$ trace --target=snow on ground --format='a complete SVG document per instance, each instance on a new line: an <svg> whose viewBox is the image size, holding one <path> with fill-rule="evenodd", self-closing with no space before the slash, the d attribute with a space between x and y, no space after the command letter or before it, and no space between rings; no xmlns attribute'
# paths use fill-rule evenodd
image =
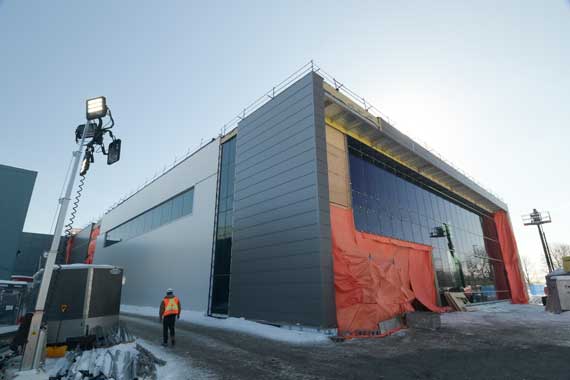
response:
<svg viewBox="0 0 570 380"><path fill-rule="evenodd" d="M158 358L166 361L168 363L164 367L157 366L157 378L161 380L175 380L198 379L205 379L216 378L213 374L201 369L193 368L191 365L191 359L185 358L168 352L162 347L139 339L136 342L153 353Z"/></svg>
<svg viewBox="0 0 570 380"><path fill-rule="evenodd" d="M442 314L442 323L449 326L459 326L468 324L493 325L498 322L514 324L530 324L528 323L540 324L559 323L566 324L570 323L570 311L559 314L555 314L545 311L543 305L527 304L512 304L508 301L479 305L474 304L468 307L468 312L455 312Z"/></svg>
<svg viewBox="0 0 570 380"><path fill-rule="evenodd" d="M529 304L536 305L538 305L543 306L542 301L542 296L530 295L529 298Z"/></svg>
<svg viewBox="0 0 570 380"><path fill-rule="evenodd" d="M311 330L300 331L287 328L282 328L233 317L223 319L205 316L202 312L183 310L180 319L197 325L216 328L231 330L261 337L269 339L294 344L314 344L330 342L329 336L322 332ZM144 307L129 305L121 305L121 312L158 318L159 314L158 308L150 307Z"/></svg>
<svg viewBox="0 0 570 380"><path fill-rule="evenodd" d="M19 380L47 380L50 378L49 377L44 371L40 370L30 370L28 371L23 371L19 372L15 375L14 379Z"/></svg>
<svg viewBox="0 0 570 380"><path fill-rule="evenodd" d="M17 331L19 327L18 325L0 325L0 335L12 333Z"/></svg>
<svg viewBox="0 0 570 380"><path fill-rule="evenodd" d="M138 340L132 343L116 345L108 349L112 351L118 351L129 352L135 356L138 351L134 348L137 343L150 351L158 358L166 361L166 365L162 366L157 366L157 378L161 380L176 380L199 379L206 379L213 378L213 375L204 370L192 368L188 359L169 353L163 348L157 345L142 340ZM54 375L57 371L58 361L66 359L46 359L43 369L18 372L14 378L16 380L48 380L50 375Z"/></svg>

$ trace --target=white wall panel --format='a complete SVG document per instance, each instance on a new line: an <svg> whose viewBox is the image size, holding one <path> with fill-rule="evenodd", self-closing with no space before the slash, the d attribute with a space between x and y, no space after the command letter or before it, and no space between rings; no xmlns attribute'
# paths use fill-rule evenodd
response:
<svg viewBox="0 0 570 380"><path fill-rule="evenodd" d="M124 268L126 280L122 297L122 304L148 306L158 306L167 288L172 287L180 298L183 308L203 311L207 309L210 274L215 207L219 146L219 138L203 148L123 203L103 217L95 257L95 263L116 265ZM105 233L109 230L194 185L194 204L192 213L146 233L104 248Z"/></svg>

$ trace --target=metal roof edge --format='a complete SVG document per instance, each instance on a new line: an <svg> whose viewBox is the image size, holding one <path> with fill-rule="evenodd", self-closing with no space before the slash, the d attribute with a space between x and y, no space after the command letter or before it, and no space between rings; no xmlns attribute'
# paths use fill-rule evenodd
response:
<svg viewBox="0 0 570 380"><path fill-rule="evenodd" d="M327 95L350 112L355 116L367 124L370 128L374 128L384 135L395 141L402 147L411 153L423 159L432 165L488 201L500 209L508 211L508 207L506 203L454 167L413 139L393 126L381 116L375 116L361 106L332 86L325 80L323 85L325 90L325 97ZM461 194L455 193L461 196Z"/></svg>

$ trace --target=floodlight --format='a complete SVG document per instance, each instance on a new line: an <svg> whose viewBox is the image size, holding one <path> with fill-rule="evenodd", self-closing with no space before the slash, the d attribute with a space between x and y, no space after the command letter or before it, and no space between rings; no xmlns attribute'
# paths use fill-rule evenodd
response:
<svg viewBox="0 0 570 380"><path fill-rule="evenodd" d="M114 164L115 162L119 161L120 157L121 147L121 139L117 139L112 142L109 145L108 149L107 164L110 165Z"/></svg>
<svg viewBox="0 0 570 380"><path fill-rule="evenodd" d="M85 139L89 139L94 137L97 124L93 122L89 122L88 124L82 124L77 126L75 133L75 138L77 143L78 142L80 141L84 133L85 133Z"/></svg>
<svg viewBox="0 0 570 380"><path fill-rule="evenodd" d="M102 96L94 98L86 100L86 116L88 120L98 119L106 116L107 112L106 98Z"/></svg>

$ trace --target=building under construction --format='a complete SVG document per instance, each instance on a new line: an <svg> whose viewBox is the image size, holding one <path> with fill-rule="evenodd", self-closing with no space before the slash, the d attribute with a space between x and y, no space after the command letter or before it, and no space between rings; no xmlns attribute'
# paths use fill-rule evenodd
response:
<svg viewBox="0 0 570 380"><path fill-rule="evenodd" d="M185 307L215 315L226 315L280 324L336 328L342 333L378 330L378 323L419 307L438 311L445 302L443 291L459 288L474 303L507 298L518 303L527 302L517 251L505 203L454 167L401 132L327 74L311 65L299 72L242 115L234 128L221 134L107 212L96 227L90 229L85 260L124 267L123 304L157 306L166 288L174 288Z"/></svg>

